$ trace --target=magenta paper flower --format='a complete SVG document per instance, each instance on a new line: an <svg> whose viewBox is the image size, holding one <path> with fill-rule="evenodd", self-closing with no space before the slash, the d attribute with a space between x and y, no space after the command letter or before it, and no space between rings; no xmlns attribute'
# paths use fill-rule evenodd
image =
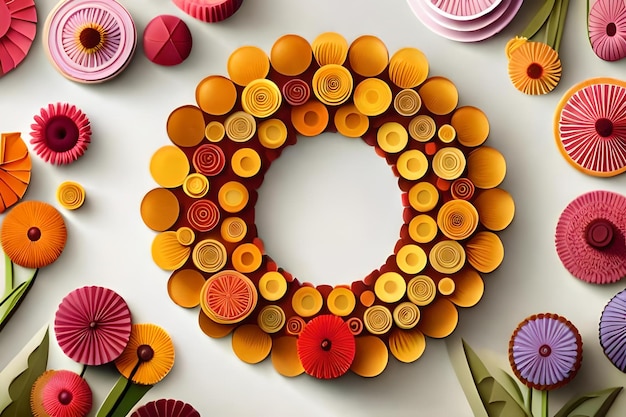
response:
<svg viewBox="0 0 626 417"><path fill-rule="evenodd" d="M31 139L30 143L34 145L35 152L47 162L58 165L71 163L83 155L90 142L91 134L90 122L84 113L72 105L65 103L49 104L47 108L42 108L39 115L34 116L35 123L31 125Z"/></svg>
<svg viewBox="0 0 626 417"><path fill-rule="evenodd" d="M61 302L55 316L54 329L59 346L68 357L77 362L87 365L99 365L113 361L119 357L128 343L131 331L131 315L127 304L122 297L112 290L94 285L77 289L69 293Z"/></svg>
<svg viewBox="0 0 626 417"><path fill-rule="evenodd" d="M564 385L574 378L582 362L582 339L578 331L571 322L556 314L547 313L531 316L518 325L509 342L509 358L510 364L515 374L522 383L529 387L540 390L551 390Z"/></svg>
<svg viewBox="0 0 626 417"><path fill-rule="evenodd" d="M43 390L42 394L43 408L51 417L79 417L86 416L92 408L92 393L90 388L86 381L76 373L66 370L59 370L49 379Z"/></svg>
<svg viewBox="0 0 626 417"><path fill-rule="evenodd" d="M588 25L589 37L593 51L600 58L607 61L615 61L626 57L626 3L622 0L598 0L592 5L589 15Z"/></svg>
<svg viewBox="0 0 626 417"><path fill-rule="evenodd" d="M142 406L132 413L131 417L200 417L200 413L191 406L191 405L178 400L170 399L160 399L158 400L149 402Z"/></svg>

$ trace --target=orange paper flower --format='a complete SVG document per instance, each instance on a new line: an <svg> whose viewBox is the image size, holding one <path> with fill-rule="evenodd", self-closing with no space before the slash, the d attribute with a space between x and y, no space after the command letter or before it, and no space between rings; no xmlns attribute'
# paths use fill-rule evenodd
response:
<svg viewBox="0 0 626 417"><path fill-rule="evenodd" d="M49 265L59 257L63 250L67 239L67 233L64 221L57 209L46 203L38 201L24 201L15 206L7 215L2 224L0 235L4 252L16 264L28 268L39 268Z"/></svg>
<svg viewBox="0 0 626 417"><path fill-rule="evenodd" d="M535 95L546 94L553 90L560 81L562 70L561 62L557 53L553 48L546 44L541 42L533 42L529 41L521 44L510 53L508 68L509 75L512 83L518 90L526 94Z"/></svg>

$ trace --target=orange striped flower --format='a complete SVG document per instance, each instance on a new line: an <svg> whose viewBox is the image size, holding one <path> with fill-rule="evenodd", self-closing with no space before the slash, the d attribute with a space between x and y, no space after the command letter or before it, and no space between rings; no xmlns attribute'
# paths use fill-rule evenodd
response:
<svg viewBox="0 0 626 417"><path fill-rule="evenodd" d="M508 70L511 81L518 90L526 94L533 95L547 94L557 86L561 78L562 68L558 53L551 47L545 43L528 41L523 43L512 50L509 59Z"/></svg>

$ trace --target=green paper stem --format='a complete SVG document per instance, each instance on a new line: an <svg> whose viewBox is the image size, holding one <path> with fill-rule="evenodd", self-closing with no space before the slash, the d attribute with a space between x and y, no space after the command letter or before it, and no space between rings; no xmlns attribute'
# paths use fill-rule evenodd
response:
<svg viewBox="0 0 626 417"><path fill-rule="evenodd" d="M0 317L0 332L2 330L11 317L15 312L35 282L39 269L36 268L31 278L16 287L0 304L0 309L5 302L8 303Z"/></svg>
<svg viewBox="0 0 626 417"><path fill-rule="evenodd" d="M601 391L588 393L572 399L564 405L554 417L605 417L609 411L618 395L622 391L623 387L613 387Z"/></svg>
<svg viewBox="0 0 626 417"><path fill-rule="evenodd" d="M9 257L5 253L4 257L5 261L5 280L4 288L3 297L6 297L11 291L13 287L13 264Z"/></svg>
<svg viewBox="0 0 626 417"><path fill-rule="evenodd" d="M83 379L86 372L87 368L87 365L83 365L80 375L81 379L82 377Z"/></svg>
<svg viewBox="0 0 626 417"><path fill-rule="evenodd" d="M121 376L101 406L97 413L96 417L126 417L137 403L153 385L143 385L132 383L131 380Z"/></svg>
<svg viewBox="0 0 626 417"><path fill-rule="evenodd" d="M527 396L526 408L532 413L533 395L533 389L530 387L528 387Z"/></svg>
<svg viewBox="0 0 626 417"><path fill-rule="evenodd" d="M562 11L562 0L556 0L552 11L546 23L546 36L545 43L554 49L558 30L559 30L560 15Z"/></svg>
<svg viewBox="0 0 626 417"><path fill-rule="evenodd" d="M555 40L554 46L554 50L558 53L560 46L564 29L567 14L569 6L569 0L562 0L561 9L559 16L558 28Z"/></svg>
<svg viewBox="0 0 626 417"><path fill-rule="evenodd" d="M26 282L23 282L16 287L12 289L8 295L1 301L0 302L0 307L2 307L5 303L6 302L12 299L13 299L14 295L25 285L29 282L28 281L24 281Z"/></svg>
<svg viewBox="0 0 626 417"><path fill-rule="evenodd" d="M555 0L546 0L541 8L540 8L531 21L527 26L522 32L521 36L530 39L537 34L542 27L543 27L554 8Z"/></svg>
<svg viewBox="0 0 626 417"><path fill-rule="evenodd" d="M541 398L542 402L541 407L542 405L541 412L541 416L544 417L548 417L548 408L549 410L548 401L548 395L549 391L548 390L545 390L541 391Z"/></svg>

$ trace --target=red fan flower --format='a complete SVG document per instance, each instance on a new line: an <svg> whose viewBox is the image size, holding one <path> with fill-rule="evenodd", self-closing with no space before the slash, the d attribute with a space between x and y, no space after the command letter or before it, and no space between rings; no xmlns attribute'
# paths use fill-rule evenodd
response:
<svg viewBox="0 0 626 417"><path fill-rule="evenodd" d="M86 416L92 408L92 393L90 388L86 381L76 373L65 370L60 370L53 375L48 381L42 393L43 406L46 413L53 417L71 417Z"/></svg>
<svg viewBox="0 0 626 417"><path fill-rule="evenodd" d="M356 349L354 337L349 327L340 317L332 315L321 315L308 322L300 334L297 343L297 353L306 373L319 379L330 379L339 377L348 371L354 359Z"/></svg>
<svg viewBox="0 0 626 417"><path fill-rule="evenodd" d="M191 406L191 405L178 400L170 399L160 399L158 400L149 402L142 406L132 413L131 417L200 417L200 413Z"/></svg>

